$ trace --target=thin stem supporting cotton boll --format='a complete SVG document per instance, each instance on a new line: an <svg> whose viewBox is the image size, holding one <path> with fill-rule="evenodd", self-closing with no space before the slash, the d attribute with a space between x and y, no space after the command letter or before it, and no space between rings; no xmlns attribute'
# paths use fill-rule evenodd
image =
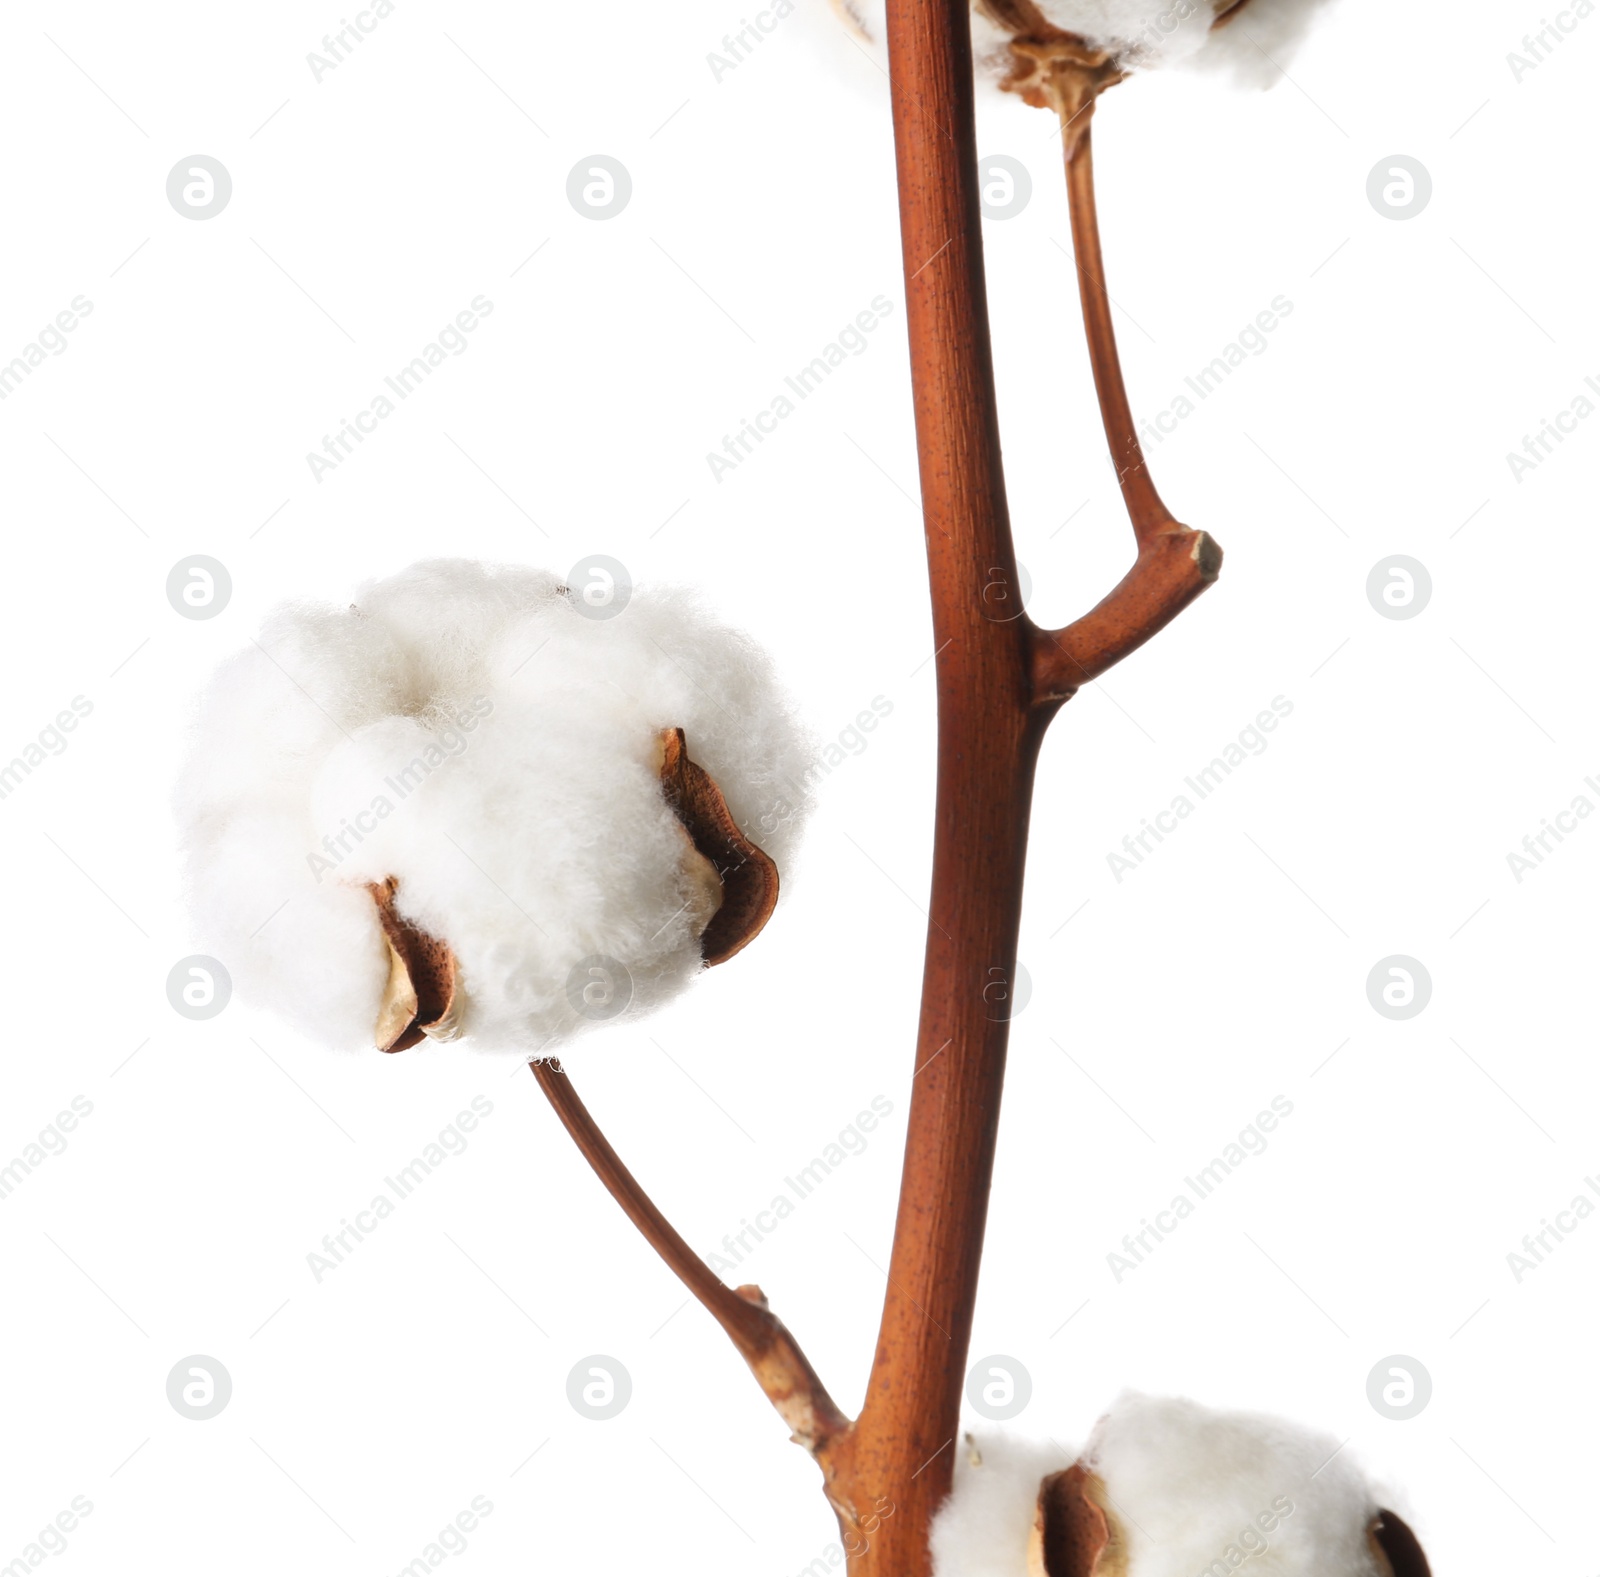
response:
<svg viewBox="0 0 1600 1577"><path fill-rule="evenodd" d="M816 1456L827 1474L828 1449L849 1425L781 1320L771 1312L758 1286L729 1289L671 1225L617 1154L585 1106L558 1061L531 1062L533 1075L591 1168L660 1257L724 1329L799 1444Z"/></svg>
<svg viewBox="0 0 1600 1577"><path fill-rule="evenodd" d="M1128 399L1112 317L1099 231L1093 172L1092 127L1086 124L1074 140L1067 141L1067 111L1062 107L1063 135L1070 214L1085 331L1105 432L1123 497L1141 550L1156 535L1178 526L1157 492L1144 455Z"/></svg>
<svg viewBox="0 0 1600 1577"><path fill-rule="evenodd" d="M1069 35L1052 32L1043 37L1014 40L1011 47L1019 65L1006 85L1036 106L1052 109L1059 119L1083 320L1105 435L1134 533L1139 557L1129 575L1092 612L1061 631L1044 631L1035 645L1034 678L1037 694L1064 697L1147 640L1216 578L1223 555L1213 539L1178 522L1162 501L1150 474L1128 398L1118 350L1100 237L1093 171L1092 121L1099 94L1122 79L1120 70L1109 57Z"/></svg>

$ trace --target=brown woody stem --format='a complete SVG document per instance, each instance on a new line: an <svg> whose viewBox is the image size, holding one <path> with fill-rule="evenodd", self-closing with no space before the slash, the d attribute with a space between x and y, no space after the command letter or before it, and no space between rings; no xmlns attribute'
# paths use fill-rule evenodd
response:
<svg viewBox="0 0 1600 1577"><path fill-rule="evenodd" d="M1222 553L1212 538L1179 523L1162 502L1149 472L1127 397L1106 285L1094 187L1091 120L1094 100L1075 65L1056 61L1045 94L1060 115L1070 212L1085 330L1106 437L1135 536L1139 557L1123 581L1089 613L1061 630L1037 632L1033 655L1034 690L1039 701L1060 701L1144 643L1211 584L1220 569Z"/></svg>
<svg viewBox="0 0 1600 1577"><path fill-rule="evenodd" d="M950 1488L999 1119L1009 1022L997 1008L1014 976L1034 767L1044 732L1063 699L1154 633L1215 577L1220 555L1208 538L1173 522L1144 476L1111 334L1089 186L1079 185L1079 244L1094 266L1082 272L1086 322L1113 451L1140 462L1123 476L1140 552L1134 568L1099 606L1062 631L1040 631L1015 605L1016 564L1005 493L984 281L968 0L888 0L889 47L907 316L932 610L939 725L933 869L920 1015L901 1190L874 1360L860 1418L848 1424L756 1289L728 1290L663 1218L605 1141L558 1067L534 1063L533 1072L591 1165L652 1245L728 1333L798 1438L818 1460L845 1539L851 1577L930 1577L929 1527Z"/></svg>
<svg viewBox="0 0 1600 1577"><path fill-rule="evenodd" d="M1063 131L1069 207L1086 337L1107 440L1136 537L1141 547L1153 534L1178 525L1158 495L1140 445L1123 378L1105 276L1093 175L1091 109L1084 112L1084 123L1070 141Z"/></svg>
<svg viewBox="0 0 1600 1577"><path fill-rule="evenodd" d="M837 1408L816 1373L780 1319L771 1312L758 1286L729 1289L672 1227L610 1145L557 1061L532 1062L533 1075L591 1168L661 1258L724 1329L798 1442L821 1459L834 1439L848 1428L848 1421Z"/></svg>

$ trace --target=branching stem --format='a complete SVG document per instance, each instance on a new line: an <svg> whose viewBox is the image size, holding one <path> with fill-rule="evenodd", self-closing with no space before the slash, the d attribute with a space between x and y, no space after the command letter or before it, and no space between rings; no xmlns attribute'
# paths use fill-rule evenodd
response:
<svg viewBox="0 0 1600 1577"><path fill-rule="evenodd" d="M533 1072L596 1173L663 1259L727 1332L794 1433L820 1463L849 1555L850 1577L930 1577L929 1527L950 1486L1000 1112L1034 769L1045 729L1065 698L1153 635L1217 576L1221 551L1168 514L1147 474L1121 376L1100 254L1087 126L1095 94L1120 75L1114 63L1053 30L1038 34L1024 68L1049 75L1062 55L1079 75L1057 82L1085 321L1106 430L1134 528L1138 559L1117 587L1086 615L1059 631L1038 629L1008 594L1018 579L1004 483L984 281L968 0L888 0L888 27L907 320L931 596L939 725L933 868L920 1014L901 1190L874 1359L860 1418L848 1423L757 1288L728 1289L673 1230L606 1142L558 1066L534 1063Z"/></svg>
<svg viewBox="0 0 1600 1577"><path fill-rule="evenodd" d="M771 1312L759 1287L728 1288L672 1226L623 1163L590 1114L557 1061L532 1062L530 1070L593 1171L666 1264L720 1324L799 1443L818 1458L849 1425L781 1320Z"/></svg>
<svg viewBox="0 0 1600 1577"><path fill-rule="evenodd" d="M1128 399L1117 346L1100 237L1094 184L1091 122L1098 87L1085 81L1085 69L1075 61L1055 57L1038 79L1038 93L1060 116L1069 205L1085 331L1106 437L1135 536L1138 557L1126 577L1094 609L1064 629L1037 632L1033 653L1034 696L1041 702L1060 701L1144 643L1209 586L1220 570L1222 552L1211 536L1178 523L1163 503L1151 478Z"/></svg>

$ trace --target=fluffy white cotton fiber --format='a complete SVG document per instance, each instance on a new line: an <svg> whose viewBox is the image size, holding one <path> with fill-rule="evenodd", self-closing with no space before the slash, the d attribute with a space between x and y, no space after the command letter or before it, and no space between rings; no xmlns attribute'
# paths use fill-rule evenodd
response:
<svg viewBox="0 0 1600 1577"><path fill-rule="evenodd" d="M1234 17L1211 32L1205 47L1192 55L1192 63L1198 68L1223 75L1242 87L1270 88L1283 79L1284 73L1329 0L1250 0Z"/></svg>
<svg viewBox="0 0 1600 1577"><path fill-rule="evenodd" d="M1034 0L1043 20L1113 54L1125 69L1159 68L1188 63L1217 69L1245 83L1267 86L1278 77L1325 0L1248 0L1217 27L1212 24L1229 9L1229 0ZM973 0L973 52L981 76L997 81L1009 71L1008 28L998 24L980 0ZM834 0L849 22L881 51L886 41L886 0Z"/></svg>
<svg viewBox="0 0 1600 1577"><path fill-rule="evenodd" d="M1220 1560L1231 1571L1241 1550L1256 1577L1377 1577L1366 1531L1379 1506L1360 1471L1336 1439L1266 1415L1214 1411L1184 1399L1155 1398L1129 1393L1122 1396L1094 1430L1084 1463L1104 1479L1110 1501L1122 1520L1130 1551L1130 1577L1196 1577Z"/></svg>
<svg viewBox="0 0 1600 1577"><path fill-rule="evenodd" d="M1127 1543L1127 1577L1184 1577L1244 1570L1261 1577L1379 1577L1366 1534L1379 1505L1365 1479L1336 1439L1268 1416L1214 1411L1191 1401L1126 1393L1098 1424L1080 1461L1104 1482L1106 1504ZM989 1436L978 1441L982 1467L958 1461L954 1491L937 1519L933 1536L936 1577L1023 1577L1041 1477L1070 1465L1060 1450Z"/></svg>
<svg viewBox="0 0 1600 1577"><path fill-rule="evenodd" d="M1162 67L1179 63L1199 53L1211 40L1217 8L1211 0L1039 0L1039 10L1053 26L1078 34L1097 47L1107 49L1129 66Z"/></svg>
<svg viewBox="0 0 1600 1577"><path fill-rule="evenodd" d="M455 952L464 1002L464 1031L475 1046L547 1054L559 1039L596 1021L576 1008L567 987L575 965L596 955L621 961L630 975L633 1014L665 1002L699 972L704 890L686 867L684 830L660 788L658 739L663 728L683 728L690 756L716 780L740 829L787 871L808 802L806 741L763 653L745 636L715 621L685 592L638 588L614 617L585 618L553 574L441 559L369 584L348 607L288 605L216 676L201 700L177 799L191 900L203 946L225 963L239 991L326 1045L369 1048L389 965L376 907L364 884L396 878L398 913Z"/></svg>
<svg viewBox="0 0 1600 1577"><path fill-rule="evenodd" d="M1072 1465L1073 1453L1053 1444L987 1430L964 1438L958 1443L953 1492L936 1517L930 1539L936 1577L1026 1577L1028 1552L1041 1480Z"/></svg>

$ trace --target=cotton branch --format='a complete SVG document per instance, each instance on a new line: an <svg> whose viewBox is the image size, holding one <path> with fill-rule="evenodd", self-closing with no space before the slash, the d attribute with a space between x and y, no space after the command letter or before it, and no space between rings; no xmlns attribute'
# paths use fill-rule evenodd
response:
<svg viewBox="0 0 1600 1577"><path fill-rule="evenodd" d="M759 1286L726 1287L669 1223L623 1163L586 1108L558 1062L533 1062L530 1069L592 1170L666 1264L720 1324L791 1431L794 1440L821 1460L829 1444L850 1426L786 1327L770 1310Z"/></svg>
<svg viewBox="0 0 1600 1577"><path fill-rule="evenodd" d="M1112 591L1086 614L1060 630L1032 629L1031 673L1035 703L1067 700L1083 684L1099 676L1158 632L1217 578L1223 551L1208 534L1173 523L1170 530L1156 532L1142 542L1134 565Z"/></svg>
<svg viewBox="0 0 1600 1577"><path fill-rule="evenodd" d="M1121 76L1102 54L1088 50L1069 34L1038 41L1012 44L1020 66L1012 84L1032 103L1053 108L1060 118L1071 222L1085 330L1106 437L1139 551L1134 565L1113 591L1086 615L1061 630L1034 630L1031 659L1035 701L1060 702L1149 639L1216 579L1223 555L1211 536L1178 523L1161 500L1148 469L1129 404L1118 353L1100 241L1093 175L1091 122L1097 95Z"/></svg>

